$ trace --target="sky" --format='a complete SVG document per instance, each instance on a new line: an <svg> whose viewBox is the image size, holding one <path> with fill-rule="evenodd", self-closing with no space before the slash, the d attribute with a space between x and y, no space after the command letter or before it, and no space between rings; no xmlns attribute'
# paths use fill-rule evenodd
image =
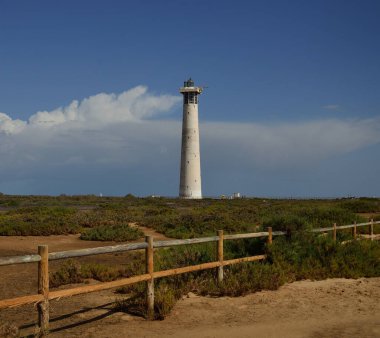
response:
<svg viewBox="0 0 380 338"><path fill-rule="evenodd" d="M199 109L201 149L202 188L204 197L237 192L247 196L282 197L380 196L380 19L380 2L376 0L254 1L193 0L139 1L80 1L0 0L0 192L10 194L96 194L123 196L129 193L139 196L155 195L177 196L179 187L182 105L179 88L190 75L197 85L206 87L200 98Z"/></svg>

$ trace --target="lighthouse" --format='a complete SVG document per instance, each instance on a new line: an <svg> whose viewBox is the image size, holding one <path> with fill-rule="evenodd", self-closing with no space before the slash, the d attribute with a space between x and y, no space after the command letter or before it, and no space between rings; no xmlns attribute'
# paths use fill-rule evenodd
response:
<svg viewBox="0 0 380 338"><path fill-rule="evenodd" d="M198 107L198 95L202 93L202 87L194 87L194 82L191 78L184 82L184 86L180 88L180 93L183 94L183 115L182 136L181 159L180 180L179 197L187 199L202 199L201 182L200 149L199 136Z"/></svg>

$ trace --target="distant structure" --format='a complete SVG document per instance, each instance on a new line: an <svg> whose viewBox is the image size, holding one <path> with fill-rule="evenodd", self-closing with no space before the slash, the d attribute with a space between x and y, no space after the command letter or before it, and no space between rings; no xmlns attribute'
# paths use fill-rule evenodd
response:
<svg viewBox="0 0 380 338"><path fill-rule="evenodd" d="M237 199L241 198L241 196L240 192L234 192L231 197L231 199Z"/></svg>
<svg viewBox="0 0 380 338"><path fill-rule="evenodd" d="M183 93L183 117L182 136L181 159L180 184L179 197L187 199L202 199L201 182L200 149L199 138L198 105L198 95L202 93L203 87L194 87L194 82L191 78L184 82L184 86L180 88L180 93Z"/></svg>

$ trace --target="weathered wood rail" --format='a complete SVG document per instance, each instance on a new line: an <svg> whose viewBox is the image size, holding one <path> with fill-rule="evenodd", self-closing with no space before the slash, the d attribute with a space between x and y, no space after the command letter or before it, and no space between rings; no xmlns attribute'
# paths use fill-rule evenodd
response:
<svg viewBox="0 0 380 338"><path fill-rule="evenodd" d="M224 275L223 267L229 265L245 262L252 262L266 259L265 255L261 255L225 260L223 249L225 240L231 240L266 237L269 245L274 237L288 234L282 231L273 231L270 226L266 232L225 235L221 229L215 236L201 238L158 241L153 241L153 237L147 235L146 242L117 245L49 253L47 245L38 246L38 254L20 256L0 257L0 266L38 262L38 294L25 296L9 299L0 300L0 309L15 307L33 303L38 305L40 335L47 335L49 328L49 300L59 299L63 297L67 297L129 285L140 282L147 282L147 318L152 319L154 315L154 279L203 270L217 268L217 280L222 283ZM146 273L141 275L121 279L109 282L105 282L94 285L86 285L70 289L49 291L49 261L77 257L102 254L124 252L133 250L145 250L146 260ZM217 242L217 261L160 271L154 271L154 249L184 245L195 244ZM352 236L357 239L357 227L369 226L370 239L374 240L374 224L380 224L380 220L375 223L372 219L371 222L338 226L335 224L331 227L310 230L314 233L332 231L335 241L337 230L352 229Z"/></svg>

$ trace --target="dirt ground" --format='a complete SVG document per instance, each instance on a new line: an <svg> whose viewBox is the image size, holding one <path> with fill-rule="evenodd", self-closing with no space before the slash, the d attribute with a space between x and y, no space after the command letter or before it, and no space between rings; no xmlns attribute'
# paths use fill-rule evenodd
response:
<svg viewBox="0 0 380 338"><path fill-rule="evenodd" d="M336 279L315 282L309 281L296 282L282 287L276 291L263 291L243 297L233 298L226 297L222 298L199 297L191 294L179 301L171 314L163 321L149 322L142 318L119 312L114 312L112 304L116 297L111 291L78 296L51 302L51 337L58 337L262 337L283 337L287 338L308 337L312 338L329 337L380 337L380 278L354 280ZM36 312L31 305L16 309L4 310L0 313L0 320L8 320L20 327L22 336L30 335L35 331Z"/></svg>
<svg viewBox="0 0 380 338"><path fill-rule="evenodd" d="M308 337L312 338L327 337L380 337L380 278L358 279L359 280L333 279L322 281L305 281L288 284L275 291L264 291L242 297L233 298L225 297L221 298L201 297L190 294L178 302L173 311L165 320L151 322L139 317L124 313L114 311L114 302L119 296L111 290L52 301L50 316L51 337L224 337ZM112 242L89 242L79 240L78 236L51 236L47 237L0 237L0 256L30 253L35 253L37 244L48 244L51 252L56 251L116 244ZM37 285L37 263L0 267L0 299L8 298L35 293ZM12 309L0 310L0 322L9 322L19 327L22 337L32 334L36 329L37 311L32 305ZM120 264L129 258L124 254L84 257L83 260L114 264ZM160 234L150 233L158 239L163 239ZM58 266L51 263L53 270Z"/></svg>

